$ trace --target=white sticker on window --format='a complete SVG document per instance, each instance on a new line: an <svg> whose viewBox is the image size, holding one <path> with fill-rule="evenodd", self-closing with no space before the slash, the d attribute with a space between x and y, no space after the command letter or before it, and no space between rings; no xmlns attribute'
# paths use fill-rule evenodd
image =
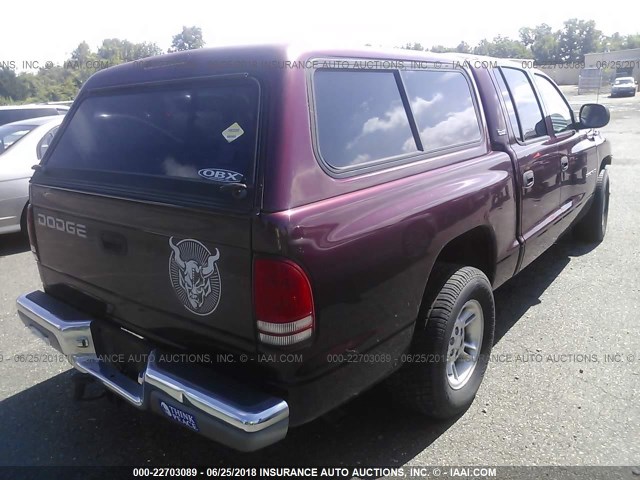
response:
<svg viewBox="0 0 640 480"><path fill-rule="evenodd" d="M235 122L222 132L222 134L229 144L238 138L243 135L244 131L238 123Z"/></svg>
<svg viewBox="0 0 640 480"><path fill-rule="evenodd" d="M241 182L244 176L240 173L224 169L210 168L206 168L198 171L198 174L202 177L211 180L220 182L231 183Z"/></svg>

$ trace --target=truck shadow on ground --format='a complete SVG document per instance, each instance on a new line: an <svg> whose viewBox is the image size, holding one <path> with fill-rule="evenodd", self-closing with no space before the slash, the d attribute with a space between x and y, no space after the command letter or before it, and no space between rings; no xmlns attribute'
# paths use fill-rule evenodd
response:
<svg viewBox="0 0 640 480"><path fill-rule="evenodd" d="M12 255L25 252L31 249L30 247L28 239L20 233L0 235L0 257Z"/></svg>
<svg viewBox="0 0 640 480"><path fill-rule="evenodd" d="M424 450L458 420L433 421L395 407L384 387L375 387L337 410L307 425L291 430L284 441L258 452L242 454L218 445L152 414L102 399L88 402L74 402L71 397L72 387L70 370L0 402L0 423L6 443L0 453L0 465L209 465L260 466L266 465L387 466L402 466ZM585 254L595 246L564 241L552 248L511 282L496 292L497 318L496 344L531 306L540 302L539 297L574 257ZM433 458L429 462L436 465L439 459ZM17 364L14 368L26 368Z"/></svg>

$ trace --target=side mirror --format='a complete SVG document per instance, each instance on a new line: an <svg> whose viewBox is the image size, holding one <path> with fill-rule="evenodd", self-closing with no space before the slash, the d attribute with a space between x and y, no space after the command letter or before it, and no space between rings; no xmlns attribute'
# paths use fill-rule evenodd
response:
<svg viewBox="0 0 640 480"><path fill-rule="evenodd" d="M610 119L610 113L608 108L605 105L589 103L582 106L579 113L579 128L598 128L603 127L609 123Z"/></svg>
<svg viewBox="0 0 640 480"><path fill-rule="evenodd" d="M545 121L543 119L535 125L535 135L538 136L543 136L548 135L548 134Z"/></svg>

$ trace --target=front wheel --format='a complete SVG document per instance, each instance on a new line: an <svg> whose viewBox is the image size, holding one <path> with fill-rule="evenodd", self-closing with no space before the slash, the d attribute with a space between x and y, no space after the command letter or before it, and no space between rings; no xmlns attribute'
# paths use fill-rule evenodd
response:
<svg viewBox="0 0 640 480"><path fill-rule="evenodd" d="M608 221L609 202L610 190L610 184L607 169L601 169L596 183L596 187L592 203L584 217L577 223L574 229L574 234L581 240L589 242L601 242L605 237Z"/></svg>
<svg viewBox="0 0 640 480"><path fill-rule="evenodd" d="M490 282L482 271L468 266L463 267L445 264L435 267L425 301L425 308L418 320L410 353L406 357L404 366L389 379L387 383L394 397L402 404L421 413L437 418L450 418L465 410L471 405L480 385L488 363L494 337L495 313L493 294Z"/></svg>

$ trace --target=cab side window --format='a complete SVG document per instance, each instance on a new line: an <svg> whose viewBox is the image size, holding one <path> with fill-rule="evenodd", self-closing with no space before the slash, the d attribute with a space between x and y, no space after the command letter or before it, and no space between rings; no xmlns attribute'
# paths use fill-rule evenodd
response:
<svg viewBox="0 0 640 480"><path fill-rule="evenodd" d="M553 84L547 78L535 73L534 78L547 112L550 117L555 134L568 130L574 122L571 109L564 98Z"/></svg>
<svg viewBox="0 0 640 480"><path fill-rule="evenodd" d="M515 105L516 115L520 132L520 141L527 141L539 137L547 135L547 131L542 111L535 94L532 86L525 72L519 69L507 67L502 67L500 70L507 85L511 97ZM515 125L513 130L518 131Z"/></svg>
<svg viewBox="0 0 640 480"><path fill-rule="evenodd" d="M400 93L396 74L391 71L341 71L318 69L314 75L317 118L317 127L318 141L322 157L327 164L336 169L354 168L368 163L416 152L418 148L410 124L408 114Z"/></svg>

